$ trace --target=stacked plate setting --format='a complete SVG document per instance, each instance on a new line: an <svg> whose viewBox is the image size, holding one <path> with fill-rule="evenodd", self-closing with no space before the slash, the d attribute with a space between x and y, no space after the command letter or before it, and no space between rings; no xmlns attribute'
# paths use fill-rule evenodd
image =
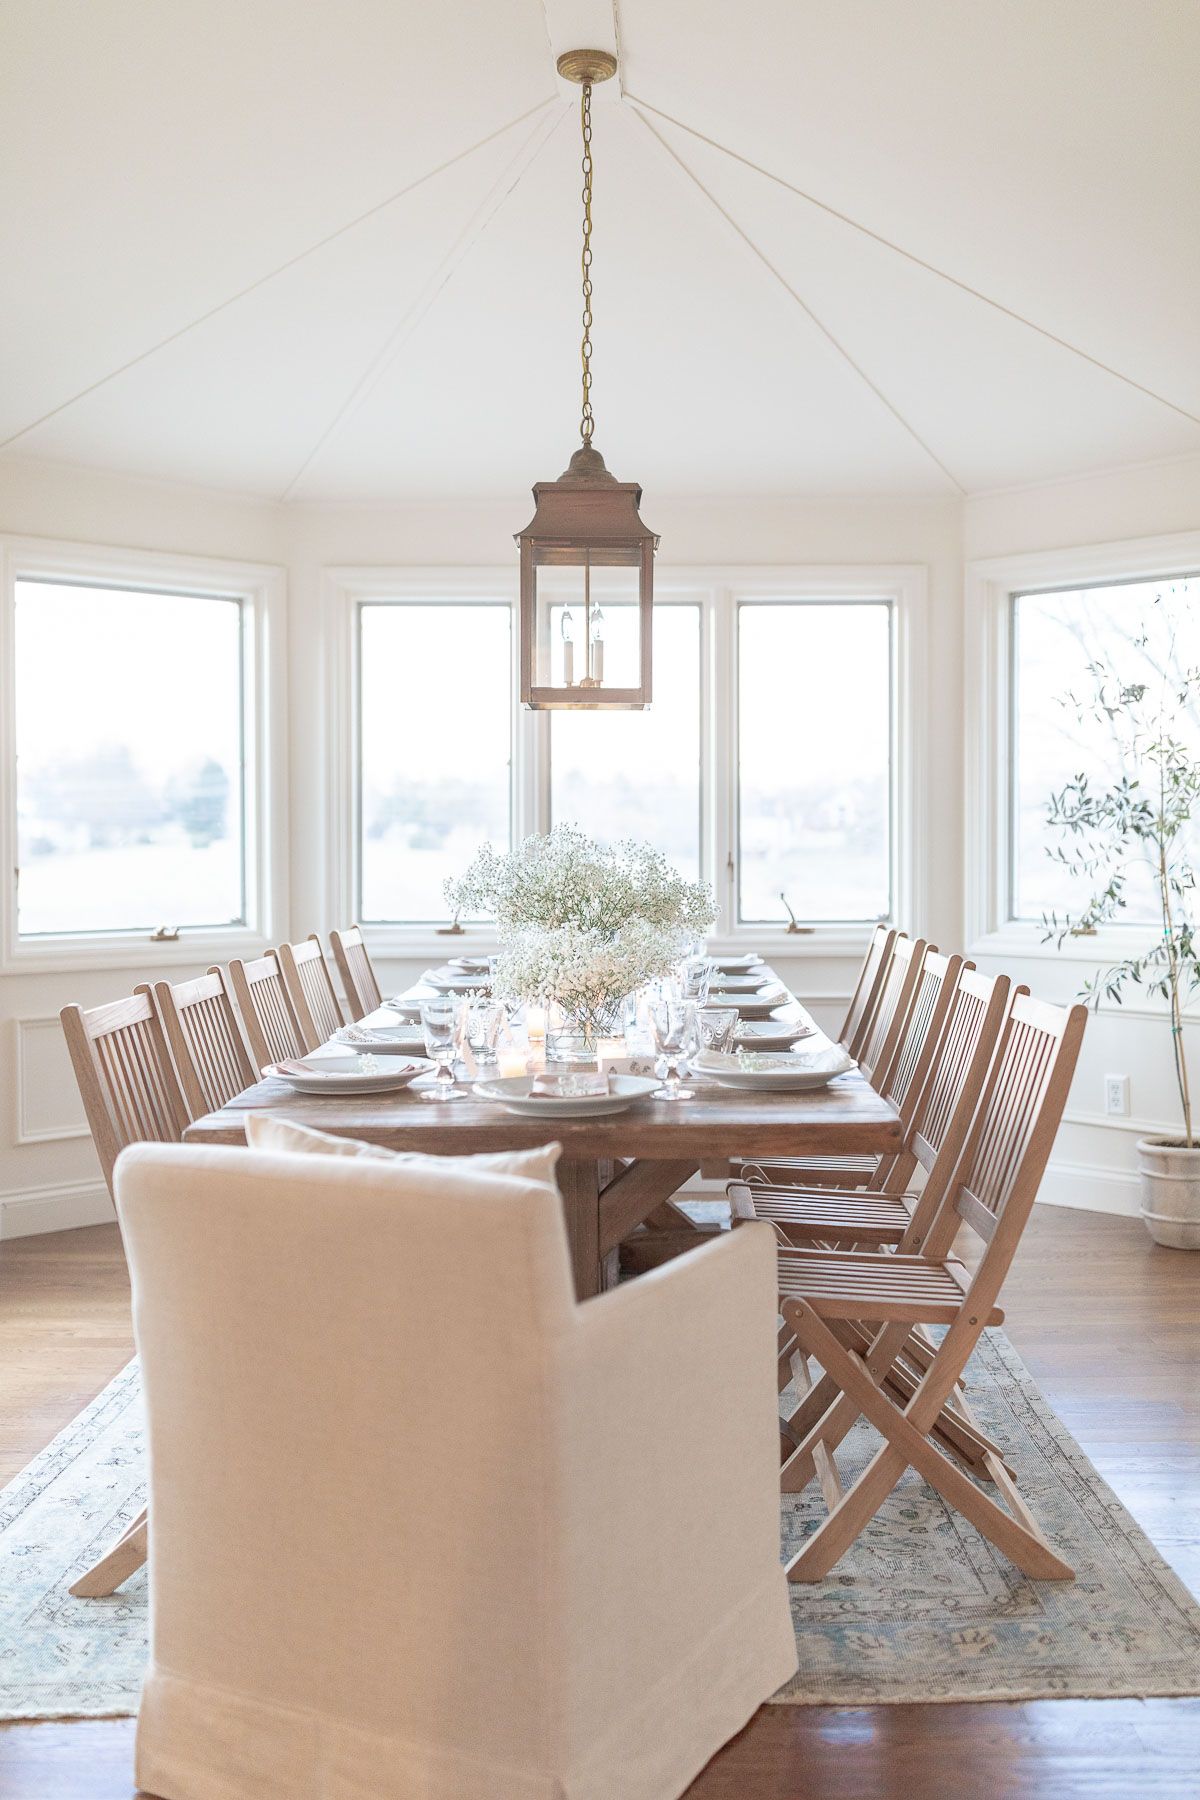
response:
<svg viewBox="0 0 1200 1800"><path fill-rule="evenodd" d="M360 1095L398 1091L433 1069L433 1064L425 1057L389 1058L382 1067L372 1054L351 1054L318 1054L284 1061L264 1068L264 1075L278 1077L296 1092L308 1095Z"/></svg>

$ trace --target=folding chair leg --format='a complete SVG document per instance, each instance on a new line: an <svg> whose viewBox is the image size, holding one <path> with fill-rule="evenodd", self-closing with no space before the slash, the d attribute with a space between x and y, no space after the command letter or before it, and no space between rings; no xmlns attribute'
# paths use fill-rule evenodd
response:
<svg viewBox="0 0 1200 1800"><path fill-rule="evenodd" d="M1004 1511L937 1450L924 1433L877 1388L860 1357L845 1350L825 1324L802 1302L787 1302L784 1315L794 1326L801 1349L815 1356L842 1389L845 1396L883 1436L886 1442L786 1569L790 1580L820 1580L836 1563L882 1506L909 1465L1031 1579L1073 1579L1073 1571L1051 1548L1022 1503L1019 1517ZM1007 1496L1016 1491L1006 1475L1001 1487Z"/></svg>
<svg viewBox="0 0 1200 1800"><path fill-rule="evenodd" d="M86 1571L68 1590L72 1596L82 1598L107 1597L116 1591L147 1560L147 1510L143 1509L130 1523L122 1534L99 1561Z"/></svg>

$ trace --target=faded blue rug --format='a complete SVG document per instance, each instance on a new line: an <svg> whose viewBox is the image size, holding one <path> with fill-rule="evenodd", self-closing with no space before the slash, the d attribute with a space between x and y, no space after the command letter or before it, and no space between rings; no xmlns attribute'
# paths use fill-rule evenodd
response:
<svg viewBox="0 0 1200 1800"><path fill-rule="evenodd" d="M1050 1540L1078 1573L1071 1584L1028 1581L911 1472L831 1576L817 1585L797 1585L791 1594L801 1670L776 1697L778 1703L856 1705L898 1702L1200 1694L1200 1608L1057 1419L1002 1332L988 1332L969 1370L971 1403L984 1429L1005 1445L1027 1500ZM146 1652L147 1583L143 1569L109 1600L73 1600L67 1586L101 1553L144 1502L143 1439L136 1364L131 1364L0 1495L0 1719L135 1713ZM816 1487L783 1500L783 1543L787 1555L824 1515ZM844 1478L852 1476L879 1443L870 1427L859 1425L838 1454Z"/></svg>

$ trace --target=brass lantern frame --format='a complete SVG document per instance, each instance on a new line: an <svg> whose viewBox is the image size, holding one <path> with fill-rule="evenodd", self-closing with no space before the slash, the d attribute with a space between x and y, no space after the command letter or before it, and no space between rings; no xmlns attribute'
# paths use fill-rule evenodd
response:
<svg viewBox="0 0 1200 1800"><path fill-rule="evenodd" d="M520 662L522 703L533 710L643 710L652 700L652 643L653 561L659 538L642 523L639 513L642 491L639 484L618 482L608 471L598 450L589 445L576 451L567 470L558 480L534 485L535 513L529 525L515 537L520 550ZM602 570L618 566L638 569L639 682L633 687L578 684L555 685L538 682L537 601L538 568L555 566Z"/></svg>
<svg viewBox="0 0 1200 1800"><path fill-rule="evenodd" d="M593 83L610 79L616 72L616 58L605 50L577 50L564 53L556 62L560 75L580 85L583 193L581 370L582 374L581 445L558 480L534 485L535 514L529 525L515 537L520 550L520 691L522 704L533 710L643 710L652 700L653 562L659 539L644 526L638 513L643 492L638 484L617 482L593 443L594 419L591 402L592 252L592 157L591 94ZM638 569L638 683L634 686L605 685L600 651L593 664L591 631L591 571L617 567ZM539 568L582 568L584 584L584 676L578 681L555 685L538 679L539 673L549 674L549 654L539 641Z"/></svg>

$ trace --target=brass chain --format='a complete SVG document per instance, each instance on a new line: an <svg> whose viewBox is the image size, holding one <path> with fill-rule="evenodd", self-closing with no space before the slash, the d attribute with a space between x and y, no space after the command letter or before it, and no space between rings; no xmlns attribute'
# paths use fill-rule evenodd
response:
<svg viewBox="0 0 1200 1800"><path fill-rule="evenodd" d="M592 378L590 364L592 351L591 328L593 322L591 269L592 265L592 172L591 82L582 84L581 103L581 125L583 148L582 169L583 233L581 263L583 304L581 353L582 383L581 440L586 447L590 445L594 429L594 418L590 395Z"/></svg>

